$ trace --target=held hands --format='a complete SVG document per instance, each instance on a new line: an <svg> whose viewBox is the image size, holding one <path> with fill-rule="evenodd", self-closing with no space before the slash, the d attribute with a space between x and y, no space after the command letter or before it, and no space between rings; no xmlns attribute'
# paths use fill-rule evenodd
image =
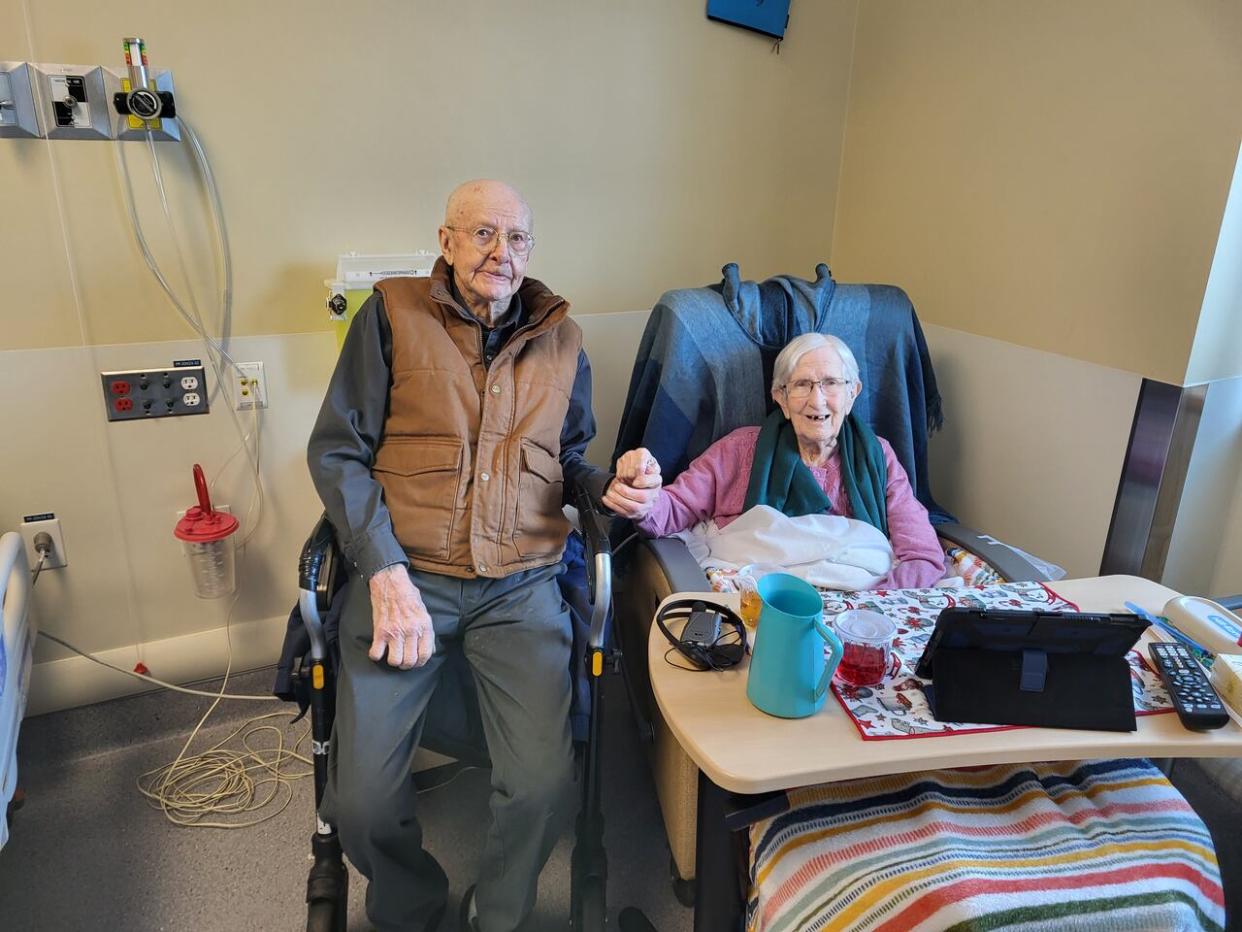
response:
<svg viewBox="0 0 1242 932"><path fill-rule="evenodd" d="M373 640L368 655L375 662L381 662L387 651L387 663L391 666L406 670L425 664L434 653L434 633L431 619L404 565L396 563L381 570L369 579L369 585L373 619Z"/></svg>
<svg viewBox="0 0 1242 932"><path fill-rule="evenodd" d="M659 496L662 483L659 464L646 448L637 448L623 454L617 461L616 476L611 482L602 500L602 504L620 516L634 520L640 519L649 514Z"/></svg>

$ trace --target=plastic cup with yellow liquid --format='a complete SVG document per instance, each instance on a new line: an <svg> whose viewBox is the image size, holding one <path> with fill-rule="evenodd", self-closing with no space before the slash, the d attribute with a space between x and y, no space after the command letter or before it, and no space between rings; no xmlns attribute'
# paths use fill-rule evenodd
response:
<svg viewBox="0 0 1242 932"><path fill-rule="evenodd" d="M758 582L768 574L785 572L785 567L776 564L756 563L742 566L733 581L741 596L741 605L740 614L746 626L752 629L756 628L762 607L762 600L757 590Z"/></svg>

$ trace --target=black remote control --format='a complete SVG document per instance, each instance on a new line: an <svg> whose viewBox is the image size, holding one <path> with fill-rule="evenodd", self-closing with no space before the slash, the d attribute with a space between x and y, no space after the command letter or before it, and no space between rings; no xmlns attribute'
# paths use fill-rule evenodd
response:
<svg viewBox="0 0 1242 932"><path fill-rule="evenodd" d="M1208 730L1222 727L1229 722L1230 718L1209 680L1188 648L1180 643L1170 642L1154 642L1149 645L1149 654L1166 687L1181 722L1188 730Z"/></svg>

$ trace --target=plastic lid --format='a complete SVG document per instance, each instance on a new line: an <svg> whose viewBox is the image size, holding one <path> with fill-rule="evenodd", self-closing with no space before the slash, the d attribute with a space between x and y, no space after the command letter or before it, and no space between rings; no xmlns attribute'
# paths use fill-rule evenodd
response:
<svg viewBox="0 0 1242 932"><path fill-rule="evenodd" d="M834 626L838 634L855 640L882 641L889 639L896 633L896 625L884 615L868 610L854 609L845 612L836 619Z"/></svg>
<svg viewBox="0 0 1242 932"><path fill-rule="evenodd" d="M214 510L206 513L200 506L192 506L178 522L173 533L178 539L189 542L202 543L222 540L236 531L239 525L237 518L230 514Z"/></svg>
<svg viewBox="0 0 1242 932"><path fill-rule="evenodd" d="M190 507L178 522L174 530L175 537L184 541L203 543L221 540L236 532L239 521L231 515L213 509L204 473L199 464L194 464L193 473L198 505Z"/></svg>

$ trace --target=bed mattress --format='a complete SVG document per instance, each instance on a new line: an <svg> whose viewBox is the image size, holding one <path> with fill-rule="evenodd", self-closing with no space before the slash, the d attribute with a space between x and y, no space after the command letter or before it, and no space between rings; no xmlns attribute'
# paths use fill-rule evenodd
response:
<svg viewBox="0 0 1242 932"><path fill-rule="evenodd" d="M4 847L9 835L7 819L3 817L17 787L17 767L16 754L18 734L25 708L29 685L34 635L28 612L29 585L29 570L23 543L18 533L9 532L0 537L0 605L2 609L2 626L0 630L0 848Z"/></svg>

